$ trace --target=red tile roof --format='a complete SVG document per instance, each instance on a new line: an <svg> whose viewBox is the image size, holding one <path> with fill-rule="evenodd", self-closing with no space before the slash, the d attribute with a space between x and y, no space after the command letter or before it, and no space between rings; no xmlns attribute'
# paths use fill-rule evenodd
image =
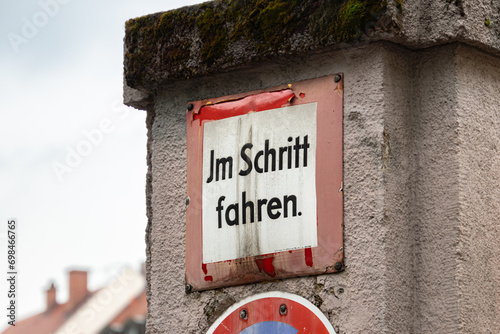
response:
<svg viewBox="0 0 500 334"><path fill-rule="evenodd" d="M89 293L82 301L72 309L68 310L68 306L67 303L54 305L48 310L23 320L15 322L15 326L10 326L1 334L51 334L63 324L85 301L93 293Z"/></svg>
<svg viewBox="0 0 500 334"><path fill-rule="evenodd" d="M92 301L91 297L100 291L88 292L86 288L86 273L82 276L82 272L71 271L70 274L79 280L73 279L77 284L73 284L78 290L73 299L69 297L69 301L63 304L53 304L55 301L55 290L52 284L47 293L47 302L50 307L46 311L26 319L15 322L15 326L10 326L1 334L51 334L58 330L84 305ZM122 327L131 319L138 319L142 321L146 317L147 308L146 293L144 287L141 292L130 300L126 305L121 305L124 307L112 321L108 323L108 326L117 326Z"/></svg>

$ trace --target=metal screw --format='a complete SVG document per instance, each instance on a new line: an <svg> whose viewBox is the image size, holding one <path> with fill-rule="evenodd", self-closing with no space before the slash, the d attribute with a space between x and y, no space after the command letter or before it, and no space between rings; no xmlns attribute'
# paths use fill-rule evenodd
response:
<svg viewBox="0 0 500 334"><path fill-rule="evenodd" d="M244 320L247 320L248 316L248 313L246 309L242 309L240 312L240 318Z"/></svg>
<svg viewBox="0 0 500 334"><path fill-rule="evenodd" d="M344 293L344 288L340 288L337 290L337 294L339 294L339 295Z"/></svg>
<svg viewBox="0 0 500 334"><path fill-rule="evenodd" d="M194 106L192 103L189 103L187 106L187 110L189 111L193 110Z"/></svg>
<svg viewBox="0 0 500 334"><path fill-rule="evenodd" d="M185 289L186 293L190 293L191 292L193 288L192 285L188 284L186 284Z"/></svg>
<svg viewBox="0 0 500 334"><path fill-rule="evenodd" d="M281 304L279 310L281 315L286 315L287 313L287 306L285 304Z"/></svg>
<svg viewBox="0 0 500 334"><path fill-rule="evenodd" d="M341 75L337 74L334 76L334 81L337 82L339 82L341 79L342 78Z"/></svg>
<svg viewBox="0 0 500 334"><path fill-rule="evenodd" d="M338 262L334 265L335 270L341 270L342 268L342 263Z"/></svg>

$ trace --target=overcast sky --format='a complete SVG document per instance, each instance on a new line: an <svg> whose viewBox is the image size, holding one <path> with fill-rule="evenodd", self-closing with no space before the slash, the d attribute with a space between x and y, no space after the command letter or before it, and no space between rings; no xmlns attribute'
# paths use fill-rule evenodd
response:
<svg viewBox="0 0 500 334"><path fill-rule="evenodd" d="M67 298L67 272L71 269L89 270L89 288L96 289L108 283L126 265L138 270L145 257L144 232L147 220L145 210L146 139L145 112L122 106L122 90L124 22L130 18L202 2L193 0L96 1L92 0L1 0L0 6L0 268L7 277L7 220L14 217L18 222L18 249L17 260L18 279L17 320L45 310L45 292L51 281L55 280L58 302L65 302ZM8 306L6 279L0 279L0 305ZM0 330L7 324L7 317L1 316Z"/></svg>

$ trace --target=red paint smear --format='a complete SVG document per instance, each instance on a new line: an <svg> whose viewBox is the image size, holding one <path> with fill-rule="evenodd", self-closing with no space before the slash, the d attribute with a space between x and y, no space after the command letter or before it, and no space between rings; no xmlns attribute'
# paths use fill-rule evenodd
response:
<svg viewBox="0 0 500 334"><path fill-rule="evenodd" d="M312 267L313 265L312 249L310 248L306 248L305 251L305 262L307 266Z"/></svg>
<svg viewBox="0 0 500 334"><path fill-rule="evenodd" d="M304 93L300 93L299 95L302 99L303 97L304 99L305 95Z"/></svg>
<svg viewBox="0 0 500 334"><path fill-rule="evenodd" d="M218 120L230 117L242 115L251 112L257 112L272 109L279 108L285 105L291 99L296 95L289 89L279 91L271 92L266 92L254 95L251 95L241 99L237 100L218 103L201 107L200 112L194 115L194 119L205 120Z"/></svg>
<svg viewBox="0 0 500 334"><path fill-rule="evenodd" d="M259 271L263 271L267 274L272 277L276 277L276 273L273 264L274 257L267 257L269 258L257 259L255 260L259 269Z"/></svg>
<svg viewBox="0 0 500 334"><path fill-rule="evenodd" d="M202 263L204 264L202 264L202 269L205 275L206 275L208 271L207 268L207 264ZM206 276L204 277L205 281L213 281L213 276Z"/></svg>

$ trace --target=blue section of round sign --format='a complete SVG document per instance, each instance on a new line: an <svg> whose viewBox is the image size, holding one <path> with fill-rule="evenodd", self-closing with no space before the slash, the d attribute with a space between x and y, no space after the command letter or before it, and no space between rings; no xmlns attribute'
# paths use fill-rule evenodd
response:
<svg viewBox="0 0 500 334"><path fill-rule="evenodd" d="M238 334L297 334L298 330L292 326L288 324L275 321L264 321L266 322L261 322L248 327Z"/></svg>

